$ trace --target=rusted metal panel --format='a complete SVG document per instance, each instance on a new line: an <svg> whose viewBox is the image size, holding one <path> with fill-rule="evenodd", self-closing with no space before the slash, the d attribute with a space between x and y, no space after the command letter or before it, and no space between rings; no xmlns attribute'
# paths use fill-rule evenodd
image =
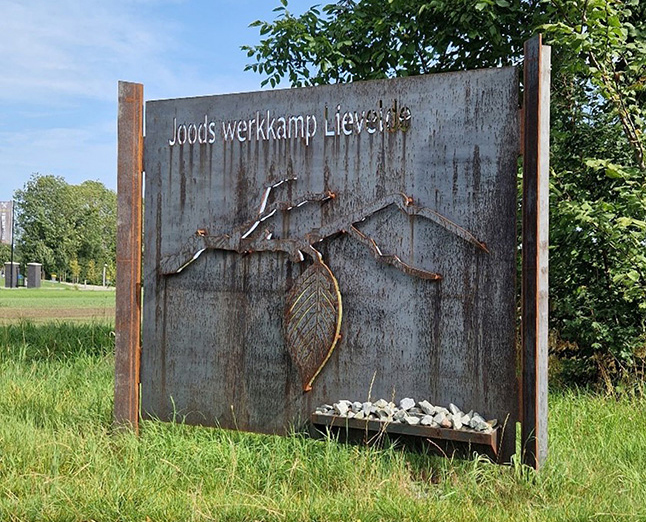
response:
<svg viewBox="0 0 646 522"><path fill-rule="evenodd" d="M115 363L114 422L116 426L138 429L139 409L141 315L141 256L142 234L142 185L143 163L143 85L119 81L117 204L117 259L116 272Z"/></svg>
<svg viewBox="0 0 646 522"><path fill-rule="evenodd" d="M406 396L473 409L508 426L500 456L504 461L514 450L514 430L518 415L515 337L516 174L519 143L517 70L509 68L310 88L147 102L146 109L146 157L143 356L142 360L142 410L145 415L269 433L286 433L293 426L307 421L317 405L346 398ZM314 261L314 246L337 281L344 302L339 341L307 393L286 344L284 319L289 292ZM305 129L315 116L317 131L284 138L269 122L302 116ZM378 121L366 124L373 114L384 114L396 103L400 120L389 119L382 131Z"/></svg>
<svg viewBox="0 0 646 522"><path fill-rule="evenodd" d="M525 43L524 96L523 214L522 263L522 370L521 413L523 458L525 463L538 469L547 456L547 411L548 307L549 187L549 120L550 98L550 47L542 45L540 35Z"/></svg>

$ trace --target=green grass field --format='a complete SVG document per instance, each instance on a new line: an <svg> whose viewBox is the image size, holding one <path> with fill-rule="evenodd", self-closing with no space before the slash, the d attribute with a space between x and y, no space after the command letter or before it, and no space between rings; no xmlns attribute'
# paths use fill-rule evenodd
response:
<svg viewBox="0 0 646 522"><path fill-rule="evenodd" d="M115 293L114 289L106 290L83 290L81 285L75 286L58 283L44 282L42 288L38 289L19 288L15 289L6 289L0 281L0 324L16 323L25 320L44 322L56 320L61 321L97 321L113 323L114 319Z"/></svg>
<svg viewBox="0 0 646 522"><path fill-rule="evenodd" d="M499 467L482 458L461 460L411 453L389 444L377 449L340 444L331 439L313 440L300 433L287 437L266 436L156 422L143 422L140 437L127 433L115 433L111 430L114 367L112 326L104 323L19 323L0 326L0 521L357 521L521 521L646 520L646 400L643 395L603 396L575 390L550 394L550 456L540 474L517 463Z"/></svg>

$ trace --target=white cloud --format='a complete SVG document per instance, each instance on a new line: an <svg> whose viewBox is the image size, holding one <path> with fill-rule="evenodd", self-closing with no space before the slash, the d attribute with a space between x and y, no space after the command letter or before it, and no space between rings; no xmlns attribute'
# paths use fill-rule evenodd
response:
<svg viewBox="0 0 646 522"><path fill-rule="evenodd" d="M0 51L0 99L13 101L32 101L41 96L44 102L51 103L69 96L80 96L104 100L114 100L117 78L144 75L153 81L168 79L169 72L163 58L179 29L173 22L155 18L151 1L144 4L123 1L69 0L30 0L17 2L9 0L2 3Z"/></svg>
<svg viewBox="0 0 646 522"><path fill-rule="evenodd" d="M246 27L254 18L271 17L271 10L279 0L0 0L0 191L0 200L9 199L14 190L22 187L32 172L61 175L74 185L86 179L97 179L114 189L116 166L116 124L117 80L143 82L146 99L181 97L256 90L261 79L258 75L241 73L246 59L238 46L257 37L257 30Z"/></svg>

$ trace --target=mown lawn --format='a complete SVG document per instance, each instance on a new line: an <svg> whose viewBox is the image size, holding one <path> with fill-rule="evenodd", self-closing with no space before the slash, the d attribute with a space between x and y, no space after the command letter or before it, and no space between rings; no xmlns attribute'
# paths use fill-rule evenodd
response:
<svg viewBox="0 0 646 522"><path fill-rule="evenodd" d="M509 466L493 465L481 458L458 460L410 453L391 445L377 449L339 444L332 439L317 441L298 433L288 437L265 436L155 422L144 422L139 438L129 433L113 433L111 428L113 383L113 333L109 325L95 324L20 324L0 327L0 520L31 521L197 521L224 520L318 521L555 520L646 520L646 400L639 396L601 396L575 390L550 395L550 459L539 474L514 463Z"/></svg>
<svg viewBox="0 0 646 522"><path fill-rule="evenodd" d="M114 289L108 290L83 290L82 286L75 286L58 283L43 282L43 287L39 289L30 289L24 288L6 289L0 284L0 324L14 324L24 320L40 322L55 321L99 321L113 323L114 319L115 293Z"/></svg>

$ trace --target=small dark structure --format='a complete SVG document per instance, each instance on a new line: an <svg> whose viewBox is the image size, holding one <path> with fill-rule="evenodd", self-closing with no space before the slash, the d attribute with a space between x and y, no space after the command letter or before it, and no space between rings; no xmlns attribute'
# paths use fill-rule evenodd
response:
<svg viewBox="0 0 646 522"><path fill-rule="evenodd" d="M20 267L19 263L6 262L4 265L5 277L5 288L17 288L19 279Z"/></svg>
<svg viewBox="0 0 646 522"><path fill-rule="evenodd" d="M42 264L38 263L29 263L27 266L27 288L41 288L41 280Z"/></svg>

